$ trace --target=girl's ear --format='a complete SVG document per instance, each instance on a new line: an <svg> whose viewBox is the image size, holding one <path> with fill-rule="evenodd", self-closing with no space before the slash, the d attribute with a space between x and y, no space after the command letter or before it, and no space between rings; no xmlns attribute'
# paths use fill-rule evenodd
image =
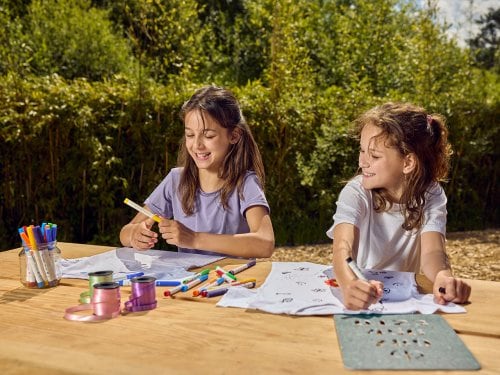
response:
<svg viewBox="0 0 500 375"><path fill-rule="evenodd" d="M404 160L403 171L404 174L408 174L412 172L416 167L417 163L417 159L414 153L409 153L409 154L405 156Z"/></svg>
<svg viewBox="0 0 500 375"><path fill-rule="evenodd" d="M230 143L233 144L237 144L241 137L241 129L237 128L234 128L230 135Z"/></svg>

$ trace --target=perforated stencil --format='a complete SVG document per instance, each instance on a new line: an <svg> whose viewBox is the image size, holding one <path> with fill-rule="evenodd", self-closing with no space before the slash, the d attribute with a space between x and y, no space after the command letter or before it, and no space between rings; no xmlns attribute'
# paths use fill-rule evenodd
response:
<svg viewBox="0 0 500 375"><path fill-rule="evenodd" d="M476 370L480 369L480 365L459 337L440 315L422 315L418 314L390 315L334 315L335 325L345 367L350 369L363 370L376 370L380 369L395 370Z"/></svg>

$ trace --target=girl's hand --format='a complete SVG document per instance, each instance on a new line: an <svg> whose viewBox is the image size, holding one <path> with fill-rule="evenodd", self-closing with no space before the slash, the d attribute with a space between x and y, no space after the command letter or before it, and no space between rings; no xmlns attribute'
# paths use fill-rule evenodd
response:
<svg viewBox="0 0 500 375"><path fill-rule="evenodd" d="M196 233L185 226L176 220L163 219L159 224L159 230L162 236L168 244L175 245L179 247L189 248L194 249L196 248L195 243Z"/></svg>
<svg viewBox="0 0 500 375"><path fill-rule="evenodd" d="M342 285L342 289L345 307L350 310L357 310L366 309L371 305L378 302L382 296L383 292L383 283L372 280L367 282L359 279L349 280L346 285Z"/></svg>
<svg viewBox="0 0 500 375"><path fill-rule="evenodd" d="M440 271L436 276L433 287L433 293L437 304L446 304L447 302L464 303L468 301L471 291L471 286L461 279L453 277L449 271L445 270L446 271Z"/></svg>
<svg viewBox="0 0 500 375"><path fill-rule="evenodd" d="M158 241L157 237L158 237L157 233L151 230L151 228L155 222L155 221L149 218L144 221L138 223L132 224L128 224L132 226L130 234L130 246L136 249L143 250L151 249Z"/></svg>

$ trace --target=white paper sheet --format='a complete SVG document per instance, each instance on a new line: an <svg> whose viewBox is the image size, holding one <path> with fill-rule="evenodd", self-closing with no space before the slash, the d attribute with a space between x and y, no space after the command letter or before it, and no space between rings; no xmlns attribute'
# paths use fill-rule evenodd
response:
<svg viewBox="0 0 500 375"><path fill-rule="evenodd" d="M103 253L88 257L61 260L62 278L75 278L88 279L88 273L97 271L112 270L114 279L125 278L127 274L142 272L148 276L152 276L159 280L175 280L184 278L193 274L189 269L201 267L219 260L224 259L224 257L219 256L184 253L160 250L151 250L141 251L126 247L124 248L119 248Z"/></svg>
<svg viewBox="0 0 500 375"><path fill-rule="evenodd" d="M368 310L354 311L346 309L342 302L342 296L340 288L331 287L324 282L334 277L332 267L308 262L273 262L271 271L263 285L258 290L229 290L218 303L217 306L256 309L276 314L307 315L356 314L362 313L389 314L410 313L419 312L423 314L431 314L438 310L448 313L462 313L467 311L462 307L451 302L444 306L434 303L432 294L424 295L418 293L414 274L406 272L365 270L364 272L368 279L381 280L384 284L384 294L380 303L371 305Z"/></svg>

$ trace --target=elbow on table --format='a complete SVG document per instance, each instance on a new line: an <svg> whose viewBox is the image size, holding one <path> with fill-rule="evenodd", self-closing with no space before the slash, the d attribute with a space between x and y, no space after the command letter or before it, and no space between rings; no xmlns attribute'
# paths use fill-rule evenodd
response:
<svg viewBox="0 0 500 375"><path fill-rule="evenodd" d="M263 241L263 242L259 248L259 254L255 257L262 258L269 258L272 256L275 249L275 243L274 238L272 239Z"/></svg>

